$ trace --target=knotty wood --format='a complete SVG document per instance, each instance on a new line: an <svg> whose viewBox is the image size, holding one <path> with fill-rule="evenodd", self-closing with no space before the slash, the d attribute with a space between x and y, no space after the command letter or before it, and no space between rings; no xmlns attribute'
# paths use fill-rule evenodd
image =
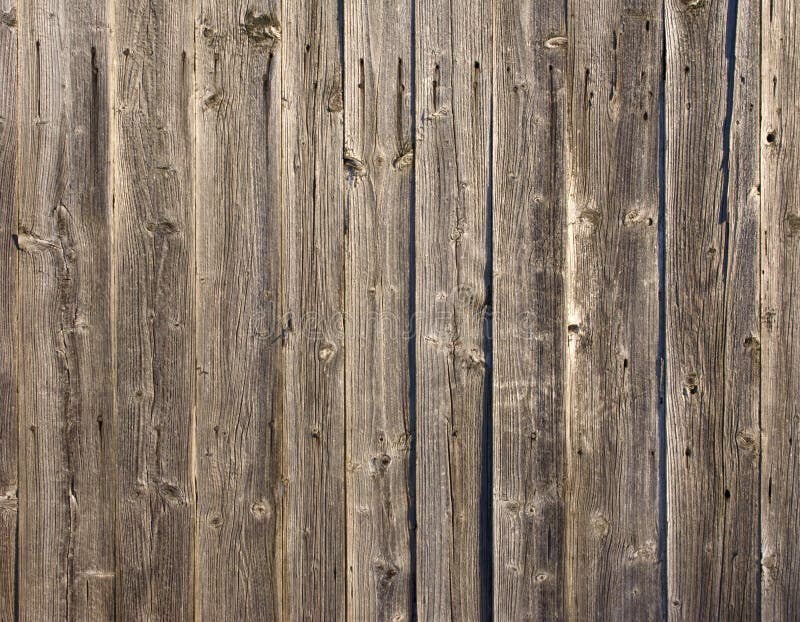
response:
<svg viewBox="0 0 800 622"><path fill-rule="evenodd" d="M156 0L135 0L113 5L114 120L115 256L115 372L117 417L118 542L117 567L120 580L116 612L120 619L185 620L193 618L195 490L192 457L195 358L194 293L195 268L194 255L194 15L190 4Z"/></svg>
<svg viewBox="0 0 800 622"><path fill-rule="evenodd" d="M285 382L284 415L285 419L286 485L284 542L286 563L284 592L286 615L291 619L345 619L345 431L344 368L344 235L345 231L341 44L336 0L301 0L283 4L281 53L283 113L282 132L283 283L286 314L284 320Z"/></svg>
<svg viewBox="0 0 800 622"><path fill-rule="evenodd" d="M114 506L112 354L111 345L111 207L109 189L107 31L105 2L91 1L75 6L55 0L35 0L19 5L19 174L18 191L19 302L17 363L20 427L19 620L108 619L114 616Z"/></svg>
<svg viewBox="0 0 800 622"><path fill-rule="evenodd" d="M670 619L754 619L757 615L758 523L758 449L759 321L757 301L759 178L757 151L758 97L758 5L754 2L694 4L673 0L666 5L666 311L667 395L668 603Z"/></svg>
<svg viewBox="0 0 800 622"><path fill-rule="evenodd" d="M659 532L659 466L657 361L659 335L657 229L659 206L658 159L662 35L660 3L648 0L634 6L615 0L569 4L569 110L566 137L568 157L567 288L564 332L567 338L567 458L568 472L566 553L570 618L657 620L661 618Z"/></svg>
<svg viewBox="0 0 800 622"><path fill-rule="evenodd" d="M778 0L762 3L761 60L761 158L762 228L761 329L763 362L761 415L763 448L761 484L762 586L761 608L763 620L793 620L800 608L800 562L796 533L800 487L797 472L800 456L797 449L798 415L797 395L800 388L800 340L797 333L798 304L796 292L800 283L800 208L797 201L800 170L800 117L797 106L800 90L797 70L800 47L800 17L796 3Z"/></svg>
<svg viewBox="0 0 800 622"><path fill-rule="evenodd" d="M484 345L485 318L490 302L485 281L487 275L489 146L492 62L490 2L472 2L467 10L446 0L416 0L416 116L417 128L415 162L416 206L416 317L417 461L417 598L419 619L477 620L490 604L481 587L490 583L486 566L481 569L481 540L490 537L481 530L481 482L482 461L486 460L483 433L487 361Z"/></svg>
<svg viewBox="0 0 800 622"><path fill-rule="evenodd" d="M15 578L18 495L18 427L16 389L16 373L17 253L13 239L17 225L16 177L17 145L17 60L16 5L13 0L1 0L0 5L0 275L0 385L0 622L10 622L16 619Z"/></svg>
<svg viewBox="0 0 800 622"><path fill-rule="evenodd" d="M411 560L409 526L409 453L411 442L409 391L409 350L407 341L410 277L409 256L413 162L411 135L411 4L404 0L350 0L344 3L345 69L345 156L347 160L347 252L345 257L347 444L347 503L348 617L355 620L411 620Z"/></svg>
<svg viewBox="0 0 800 622"><path fill-rule="evenodd" d="M241 2L237 0L202 0L199 4L197 63L198 115L197 120L197 292L198 400L197 404L198 606L201 619L281 620L281 517L282 366L280 277L281 243L280 185L281 150L281 74L279 4L272 2Z"/></svg>
<svg viewBox="0 0 800 622"><path fill-rule="evenodd" d="M494 4L495 59L494 64L493 237L493 316L494 542L494 618L498 620L556 620L564 617L564 445L563 356L566 334L563 318L563 241L565 198L564 160L566 28L563 4L540 0L521 2L505 0Z"/></svg>

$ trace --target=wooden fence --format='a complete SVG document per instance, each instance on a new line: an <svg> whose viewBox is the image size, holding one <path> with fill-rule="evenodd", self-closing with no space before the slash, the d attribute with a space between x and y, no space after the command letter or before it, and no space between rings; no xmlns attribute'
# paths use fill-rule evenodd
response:
<svg viewBox="0 0 800 622"><path fill-rule="evenodd" d="M0 621L116 620L428 620L795 620L800 614L800 447L793 444L800 421L800 13L793 0L324 0L0 0Z"/></svg>

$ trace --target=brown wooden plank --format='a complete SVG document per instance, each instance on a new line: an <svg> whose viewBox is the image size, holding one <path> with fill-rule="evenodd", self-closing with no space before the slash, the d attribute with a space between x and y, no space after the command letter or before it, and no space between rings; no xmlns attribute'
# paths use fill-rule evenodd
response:
<svg viewBox="0 0 800 622"><path fill-rule="evenodd" d="M283 5L282 28L283 160L283 245L282 280L284 284L285 412L286 492L284 541L286 565L285 593L286 613L289 619L334 620L345 619L346 586L345 565L345 430L343 313L344 309L344 237L343 94L338 8L336 0L297 0Z"/></svg>
<svg viewBox="0 0 800 622"><path fill-rule="evenodd" d="M192 453L195 359L194 286L194 12L191 3L176 3L163 0L136 0L114 4L112 57L115 68L114 82L115 274L116 401L118 412L118 569L120 580L116 617L125 620L185 620L194 618L193 594L195 498Z"/></svg>
<svg viewBox="0 0 800 622"><path fill-rule="evenodd" d="M567 338L567 541L566 564L569 614L571 618L656 620L662 618L659 513L658 337L659 333L657 224L659 212L659 92L663 43L660 4L654 0L601 2L569 4L569 113L566 137L568 160L567 189L567 285L564 332Z"/></svg>
<svg viewBox="0 0 800 622"><path fill-rule="evenodd" d="M800 500L800 480L797 473L800 462L798 447L800 412L797 397L800 392L800 336L798 332L798 292L800 288L800 142L800 80L798 76L798 60L800 56L800 13L796 2L780 0L762 2L761 31L761 177L762 207L761 285L762 389L761 416L763 449L761 483L762 595L762 619L771 621L796 619L800 606L800 549L798 545L797 522Z"/></svg>
<svg viewBox="0 0 800 622"><path fill-rule="evenodd" d="M759 199L758 128L759 6L750 0L726 3L689 3L673 0L666 6L666 325L667 369L668 611L671 619L756 619L758 611L759 361L758 261Z"/></svg>
<svg viewBox="0 0 800 622"><path fill-rule="evenodd" d="M563 234L565 223L564 134L566 105L566 30L564 4L550 0L503 0L494 4L495 58L494 62L493 213L493 314L494 562L494 618L498 620L555 620L564 618L564 485L565 481L563 373L566 338L563 309Z"/></svg>
<svg viewBox="0 0 800 622"><path fill-rule="evenodd" d="M271 1L203 0L199 3L197 42L197 270L198 400L197 404L198 616L211 620L281 620L281 515L282 369L280 277L281 222L280 203L281 133L281 72L279 4Z"/></svg>
<svg viewBox="0 0 800 622"><path fill-rule="evenodd" d="M111 344L111 215L108 156L109 119L106 2L92 1L75 6L56 0L35 0L19 6L19 214L17 243L19 248L18 384L20 427L19 620L108 619L113 616L115 535L114 521L112 348Z"/></svg>
<svg viewBox="0 0 800 622"><path fill-rule="evenodd" d="M13 236L17 228L16 175L17 147L17 60L16 3L12 0L0 0L0 275L0 368L0 622L10 622L16 619L15 583L16 579L16 547L18 496L18 430L16 382L17 253Z"/></svg>
<svg viewBox="0 0 800 622"><path fill-rule="evenodd" d="M486 449L483 445L484 405L486 386L485 318L489 303L487 288L489 141L492 76L491 15L489 1L478 0L465 7L446 0L417 0L415 10L417 148L415 156L416 220L416 317L417 388L418 614L421 619L477 620L491 606L483 587L491 583L485 564L481 570L481 541L489 536L481 528L481 472Z"/></svg>
<svg viewBox="0 0 800 622"><path fill-rule="evenodd" d="M411 135L411 4L405 0L349 0L344 4L345 70L345 152L349 166L347 200L348 220L345 264L347 443L347 522L348 618L355 620L411 620L411 562L409 528L409 455L411 439L409 401L409 347L405 338L409 308L409 256L413 162Z"/></svg>

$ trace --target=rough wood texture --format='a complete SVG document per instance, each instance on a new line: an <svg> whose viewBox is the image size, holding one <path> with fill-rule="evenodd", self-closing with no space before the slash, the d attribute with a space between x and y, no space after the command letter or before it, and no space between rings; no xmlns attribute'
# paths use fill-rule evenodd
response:
<svg viewBox="0 0 800 622"><path fill-rule="evenodd" d="M237 0L202 0L199 5L197 61L197 271L198 400L197 404L198 612L202 619L281 620L281 456L283 395L280 377L282 366L280 276L281 245L280 184L281 75L279 5L271 2L248 3Z"/></svg>
<svg viewBox="0 0 800 622"><path fill-rule="evenodd" d="M784 0L762 2L761 61L761 180L762 206L761 241L762 273L761 284L762 390L761 415L763 448L761 486L762 564L762 620L794 620L800 607L800 550L798 546L797 519L800 502L800 481L797 474L800 457L798 449L800 410L797 399L800 388L800 337L798 333L798 292L800 288L800 207L798 203L800 171L800 80L797 75L800 58L800 14L797 3Z"/></svg>
<svg viewBox="0 0 800 622"><path fill-rule="evenodd" d="M413 154L411 138L411 5L405 0L348 0L345 4L345 151L347 180L347 249L345 261L346 324L345 329L347 419L346 442L347 505L348 617L354 620L410 620L412 608L409 515L409 455L411 444L407 331L409 307L409 263Z"/></svg>
<svg viewBox="0 0 800 622"><path fill-rule="evenodd" d="M489 145L492 75L491 23L490 2L483 0L471 3L468 9L445 0L416 0L416 117L417 129L415 157L416 219L416 382L417 394L418 616L424 620L476 620L491 607L486 586L491 584L486 565L481 565L481 543L490 538L481 522L481 475L486 457L483 436L486 391L487 361L484 345L486 315L490 302L487 289L488 211Z"/></svg>
<svg viewBox="0 0 800 622"><path fill-rule="evenodd" d="M16 381L17 252L14 242L17 224L16 177L17 143L17 62L16 3L12 0L0 0L0 276L0 378L0 622L11 622L16 619L16 597L15 593L18 492L18 431Z"/></svg>
<svg viewBox="0 0 800 622"><path fill-rule="evenodd" d="M109 198L107 32L105 2L93 1L74 6L58 0L38 0L21 3L19 15L19 168L18 187L19 309L18 338L20 445L19 620L108 619L114 616L114 504L112 359L111 338L111 206Z"/></svg>
<svg viewBox="0 0 800 622"><path fill-rule="evenodd" d="M493 214L494 235L493 316L494 542L494 620L555 620L564 618L564 441L563 358L566 336L563 318L563 232L565 225L564 133L565 113L566 20L562 4L545 0L503 0L494 4L495 59L494 63Z"/></svg>
<svg viewBox="0 0 800 622"><path fill-rule="evenodd" d="M117 421L117 518L117 567L119 586L116 615L123 620L184 620L193 619L195 493L192 454L195 361L194 290L195 273L194 256L194 15L190 4L156 0L134 0L123 4L115 2L113 43L114 80L115 282L115 370Z"/></svg>
<svg viewBox="0 0 800 622"><path fill-rule="evenodd" d="M757 128L758 122L758 5L751 1L699 4L670 0L666 7L666 324L667 374L668 610L670 619L757 619L758 533L758 477L759 316L757 303L759 184Z"/></svg>
<svg viewBox="0 0 800 622"><path fill-rule="evenodd" d="M346 519L345 488L344 293L345 169L343 161L343 90L338 13L336 0L298 0L283 5L282 29L283 93L282 153L283 171L283 250L282 278L284 286L285 416L286 485L284 542L286 565L284 594L289 619L346 619L345 530Z"/></svg>
<svg viewBox="0 0 800 622"><path fill-rule="evenodd" d="M631 4L618 0L569 4L569 111L566 135L568 159L567 190L567 232L565 333L567 337L566 422L568 479L566 540L567 548L568 611L571 619L661 619L659 532L659 448L657 360L659 332L657 230L659 210L658 154L662 36L660 3L648 0Z"/></svg>

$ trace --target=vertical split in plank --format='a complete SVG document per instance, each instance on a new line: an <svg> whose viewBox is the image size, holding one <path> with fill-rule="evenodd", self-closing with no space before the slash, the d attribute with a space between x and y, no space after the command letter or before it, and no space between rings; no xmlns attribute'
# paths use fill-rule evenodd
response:
<svg viewBox="0 0 800 622"><path fill-rule="evenodd" d="M18 224L19 290L18 339L20 442L19 620L110 619L114 616L114 470L111 323L111 206L109 192L109 125L106 2L98 0L74 4L58 0L28 0L19 6L19 217Z"/></svg>
<svg viewBox="0 0 800 622"><path fill-rule="evenodd" d="M415 0L416 38L417 129L415 162L416 214L416 323L418 435L417 495L418 507L418 614L421 619L477 620L489 607L487 589L492 583L481 563L481 542L490 537L481 528L481 472L487 449L483 445L487 368L485 321L490 300L487 285L489 148L492 76L491 17L489 0L477 0L466 6L446 0Z"/></svg>
<svg viewBox="0 0 800 622"><path fill-rule="evenodd" d="M347 500L348 617L355 620L398 620L411 618L411 560L409 530L409 455L411 436L409 425L409 350L406 338L409 301L409 256L413 154L411 140L411 36L410 3L406 0L346 0L345 5L345 151L348 179L347 206L347 249L345 261L347 444L346 452Z"/></svg>
<svg viewBox="0 0 800 622"><path fill-rule="evenodd" d="M117 435L118 455L118 570L120 581L116 616L123 620L187 620L193 618L195 492L192 464L192 446L195 362L194 341L194 103L194 12L191 4L164 0L134 0L114 3L114 131L113 151L115 192L115 314Z"/></svg>
<svg viewBox="0 0 800 622"><path fill-rule="evenodd" d="M16 175L17 145L17 54L16 5L14 0L0 0L0 276L0 378L0 622L10 622L17 619L15 598L18 494L18 440L16 352L17 274L18 258L13 236L17 228Z"/></svg>
<svg viewBox="0 0 800 622"><path fill-rule="evenodd" d="M670 619L753 619L757 618L759 446L758 243L759 214L758 111L759 6L752 0L731 0L727 3L698 3L670 0L666 6L666 207L667 474L668 504L668 606Z"/></svg>
<svg viewBox="0 0 800 622"><path fill-rule="evenodd" d="M281 248L280 180L281 158L281 74L279 6L275 1L200 0L197 41L197 287L198 400L197 404L198 614L202 619L281 620L281 541L282 361L280 292Z"/></svg>
<svg viewBox="0 0 800 622"><path fill-rule="evenodd" d="M800 604L800 549L798 545L797 518L800 507L800 449L798 423L800 419L800 343L798 307L800 280L800 113L797 106L800 99L800 11L797 3L789 0L766 0L762 3L761 72L762 104L761 148L762 232L761 328L763 360L762 381L762 404L763 448L761 486L762 590L763 619L773 621L796 619Z"/></svg>
<svg viewBox="0 0 800 622"><path fill-rule="evenodd" d="M569 4L569 107L567 133L567 287L564 332L567 338L567 457L568 471L566 555L569 616L579 619L661 619L661 581L659 546L659 460L657 359L659 327L657 222L659 213L658 149L659 137L659 93L663 45L660 4L654 0L631 3L621 0L600 0L594 3Z"/></svg>
<svg viewBox="0 0 800 622"><path fill-rule="evenodd" d="M494 275L493 373L494 415L494 617L498 620L554 620L564 618L564 447L563 356L566 334L563 318L563 241L565 198L563 133L565 109L566 25L563 3L551 0L502 0L495 2L494 27L495 36L493 173Z"/></svg>
<svg viewBox="0 0 800 622"><path fill-rule="evenodd" d="M285 394L284 398L286 491L284 541L286 614L289 619L346 619L346 556L344 334L344 205L342 57L337 0L297 0L284 3L282 23L283 97L282 143L283 255L282 276L284 303Z"/></svg>

